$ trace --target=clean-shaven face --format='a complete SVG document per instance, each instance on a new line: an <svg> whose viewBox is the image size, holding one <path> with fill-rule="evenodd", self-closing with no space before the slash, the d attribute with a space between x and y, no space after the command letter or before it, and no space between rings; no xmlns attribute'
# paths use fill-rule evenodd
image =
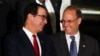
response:
<svg viewBox="0 0 100 56"><path fill-rule="evenodd" d="M76 34L78 30L79 26L81 22L81 18L77 18L76 11L74 10L66 10L63 15L62 20L62 25L64 29L65 33L72 35Z"/></svg>
<svg viewBox="0 0 100 56"><path fill-rule="evenodd" d="M36 16L34 16L34 19L32 23L33 23L33 28L34 26L37 32L38 32L42 31L44 27L47 23L47 14L45 9L41 7L38 7L38 12Z"/></svg>

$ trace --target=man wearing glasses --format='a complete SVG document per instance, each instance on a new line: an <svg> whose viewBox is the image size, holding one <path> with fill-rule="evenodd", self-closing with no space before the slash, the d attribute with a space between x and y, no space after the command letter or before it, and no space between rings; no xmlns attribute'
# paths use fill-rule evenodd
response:
<svg viewBox="0 0 100 56"><path fill-rule="evenodd" d="M30 4L25 8L24 13L24 18L25 18L24 20L23 27L17 31L10 34L5 38L3 52L4 50L4 56L56 56L54 50L52 43L48 37L41 31L43 31L43 27L47 24L47 12L45 7L36 3L32 3Z"/></svg>
<svg viewBox="0 0 100 56"><path fill-rule="evenodd" d="M72 6L69 6L65 9L63 13L62 20L61 20L64 31L59 33L57 33L51 36L52 39L54 43L54 45L56 49L57 56L99 56L99 49L98 45L97 40L96 40L89 36L82 34L79 30L79 25L81 24L82 18L82 14L78 7L76 6L70 5Z"/></svg>

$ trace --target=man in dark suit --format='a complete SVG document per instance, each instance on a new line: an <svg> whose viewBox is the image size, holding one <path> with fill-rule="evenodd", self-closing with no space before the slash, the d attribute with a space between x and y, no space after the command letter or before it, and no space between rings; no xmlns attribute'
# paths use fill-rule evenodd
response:
<svg viewBox="0 0 100 56"><path fill-rule="evenodd" d="M57 56L99 56L99 49L98 45L97 40L96 40L89 36L82 34L79 30L79 25L81 24L82 18L82 14L78 7L76 6L68 6L64 11L62 19L61 23L62 21L62 24L64 31L59 33L57 33L51 36L52 39L54 43L55 49L56 47Z"/></svg>
<svg viewBox="0 0 100 56"><path fill-rule="evenodd" d="M42 32L43 28L45 25L46 23L47 25L47 12L45 7L36 3L32 3L30 4L25 8L24 13L24 18L25 18L24 20L23 27L17 31L15 32L11 32L13 33L8 34L4 41L4 45L3 52L4 56L37 56L39 55L40 56L56 56L55 54L53 45L49 38ZM34 38L31 36L35 35ZM37 51L38 53L38 55L37 55ZM36 40L35 38L36 36Z"/></svg>
<svg viewBox="0 0 100 56"><path fill-rule="evenodd" d="M24 21L23 12L25 7L30 3L34 2L38 3L39 2L41 3L45 1L46 0L3 0L3 6L4 10L2 12L2 16L6 16L1 18L6 19L7 23L6 21L7 25L6 23L7 27L6 25L7 31L7 32L17 30L22 27L23 19ZM59 20L59 11L61 3L61 0L57 1L59 0L55 1L57 0L51 0L51 2L55 11L55 13L57 17L56 18L57 22L58 22L59 22L60 18ZM46 30L44 31L48 34L54 33L53 32L51 28L51 26L50 19L48 19L48 23L44 30ZM56 23L57 25L57 27L55 27L60 30L58 30L56 31L60 31L61 30L58 28L60 28L58 24L58 23ZM5 9L5 7L6 7L6 8ZM38 1L38 2L37 2L37 1Z"/></svg>

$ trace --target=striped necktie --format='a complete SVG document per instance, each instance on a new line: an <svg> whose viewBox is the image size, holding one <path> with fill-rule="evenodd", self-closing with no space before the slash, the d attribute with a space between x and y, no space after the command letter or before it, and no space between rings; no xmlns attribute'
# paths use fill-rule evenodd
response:
<svg viewBox="0 0 100 56"><path fill-rule="evenodd" d="M72 40L70 46L70 55L73 56L77 56L77 50L75 38L74 36L70 36L71 40Z"/></svg>

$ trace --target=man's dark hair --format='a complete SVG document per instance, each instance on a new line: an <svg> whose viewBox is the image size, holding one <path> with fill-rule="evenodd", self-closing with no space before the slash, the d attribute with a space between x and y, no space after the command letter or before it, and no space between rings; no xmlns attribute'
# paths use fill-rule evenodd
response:
<svg viewBox="0 0 100 56"><path fill-rule="evenodd" d="M32 3L25 7L24 12L24 24L27 18L27 15L30 14L34 15L35 17L38 13L38 7L42 7L43 8L47 11L45 7L42 5L38 4L35 2Z"/></svg>
<svg viewBox="0 0 100 56"><path fill-rule="evenodd" d="M82 18L82 13L78 7L74 5L71 5L67 7L64 11L69 10L75 10L76 12L77 18Z"/></svg>

